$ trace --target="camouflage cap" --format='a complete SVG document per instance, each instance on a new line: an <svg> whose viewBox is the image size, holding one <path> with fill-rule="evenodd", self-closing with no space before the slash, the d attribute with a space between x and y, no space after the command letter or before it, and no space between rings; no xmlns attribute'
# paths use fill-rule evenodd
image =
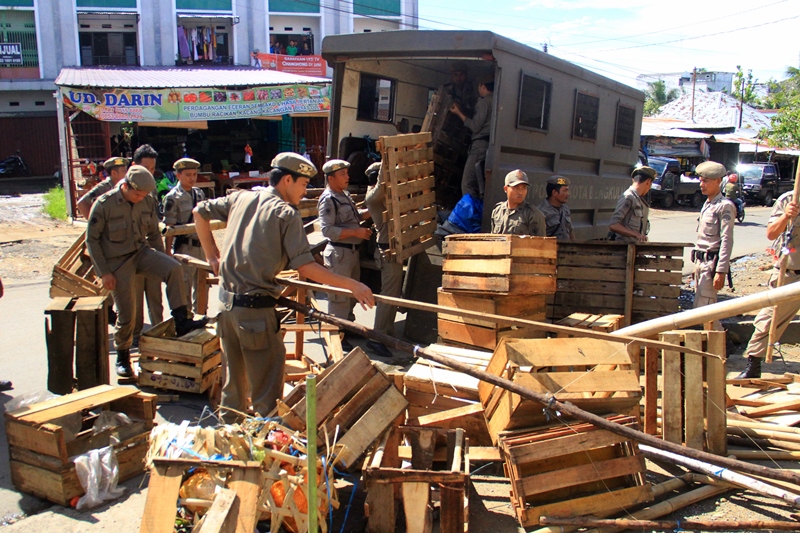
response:
<svg viewBox="0 0 800 533"><path fill-rule="evenodd" d="M136 165L130 168L127 173L125 180L131 188L137 191L152 192L156 190L156 183L152 175L145 167Z"/></svg>
<svg viewBox="0 0 800 533"><path fill-rule="evenodd" d="M569 186L570 184L569 179L559 175L554 175L547 179L547 183L551 185L562 186Z"/></svg>
<svg viewBox="0 0 800 533"><path fill-rule="evenodd" d="M328 161L323 165L322 169L324 174L327 175L333 174L339 170L348 168L352 165L346 161L339 159L333 159Z"/></svg>
<svg viewBox="0 0 800 533"><path fill-rule="evenodd" d="M698 165L695 170L700 177L710 179L716 179L721 178L726 175L726 168L722 164L711 161L707 161Z"/></svg>
<svg viewBox="0 0 800 533"><path fill-rule="evenodd" d="M642 175L652 180L656 178L657 174L656 170L648 166L640 166L642 167L635 168L631 174L632 178L638 175Z"/></svg>
<svg viewBox="0 0 800 533"><path fill-rule="evenodd" d="M189 158L182 158L177 160L173 165L174 170L179 171L189 169L197 169L201 167L201 163L193 159Z"/></svg>
<svg viewBox="0 0 800 533"><path fill-rule="evenodd" d="M518 169L508 173L505 177L504 185L512 187L522 183L529 184L529 181L526 173Z"/></svg>
<svg viewBox="0 0 800 533"><path fill-rule="evenodd" d="M129 167L129 162L126 158L122 157L113 157L106 160L103 164L104 170L109 171L114 168L119 167Z"/></svg>
<svg viewBox="0 0 800 533"><path fill-rule="evenodd" d="M289 152L279 153L271 162L271 166L288 172L294 175L310 178L315 177L318 171L314 164L307 159L295 153Z"/></svg>

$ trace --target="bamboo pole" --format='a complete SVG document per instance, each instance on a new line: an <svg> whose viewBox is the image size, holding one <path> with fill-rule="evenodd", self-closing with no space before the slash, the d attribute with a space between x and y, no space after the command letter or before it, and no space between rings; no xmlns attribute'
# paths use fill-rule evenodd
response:
<svg viewBox="0 0 800 533"><path fill-rule="evenodd" d="M308 471L307 475L308 529L308 533L318 533L318 519L317 515L319 507L317 500L317 433L315 429L317 425L316 409L317 405L316 382L316 375L311 374L306 377L306 427L311 429L307 432L307 465Z"/></svg>
<svg viewBox="0 0 800 533"><path fill-rule="evenodd" d="M735 426L731 426L727 428L727 434L736 436L752 438L772 439L795 443L800 443L800 435L792 433L775 430L767 430L758 428Z"/></svg>
<svg viewBox="0 0 800 533"><path fill-rule="evenodd" d="M736 456L738 459L788 461L800 461L800 451L776 451L754 450L747 450L737 449L735 450L729 450L729 454Z"/></svg>
<svg viewBox="0 0 800 533"><path fill-rule="evenodd" d="M196 235L196 227L194 223L186 224L174 226L167 226L162 229L162 235L165 236L192 235ZM209 222L212 231L226 228L227 223L224 221L213 220Z"/></svg>
<svg viewBox="0 0 800 533"><path fill-rule="evenodd" d="M543 516L539 519L541 524L564 525L578 527L610 527L622 529L644 529L653 531L666 530L724 531L754 531L777 530L800 530L800 522L747 520L735 521L715 520L711 521L703 520L661 520L603 519L588 517L580 517L572 518Z"/></svg>

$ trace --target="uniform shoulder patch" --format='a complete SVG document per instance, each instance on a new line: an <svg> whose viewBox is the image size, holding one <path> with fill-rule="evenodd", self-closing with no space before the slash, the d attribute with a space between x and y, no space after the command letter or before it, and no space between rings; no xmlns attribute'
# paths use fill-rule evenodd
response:
<svg viewBox="0 0 800 533"><path fill-rule="evenodd" d="M730 222L732 219L732 215L726 210L722 215L721 217L722 221L726 222Z"/></svg>

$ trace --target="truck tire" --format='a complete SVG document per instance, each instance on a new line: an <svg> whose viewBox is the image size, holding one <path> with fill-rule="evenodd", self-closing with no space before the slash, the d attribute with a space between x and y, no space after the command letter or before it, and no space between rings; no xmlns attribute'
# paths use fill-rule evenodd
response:
<svg viewBox="0 0 800 533"><path fill-rule="evenodd" d="M697 190L690 198L690 203L691 207L695 208L698 207L702 204L703 200L703 195L698 191Z"/></svg>
<svg viewBox="0 0 800 533"><path fill-rule="evenodd" d="M671 208L674 204L675 200L674 201L674 196L670 193L664 193L660 199L660 203L663 208L667 209Z"/></svg>
<svg viewBox="0 0 800 533"><path fill-rule="evenodd" d="M764 205L771 208L774 203L774 199L773 194L771 191L767 191L764 197Z"/></svg>

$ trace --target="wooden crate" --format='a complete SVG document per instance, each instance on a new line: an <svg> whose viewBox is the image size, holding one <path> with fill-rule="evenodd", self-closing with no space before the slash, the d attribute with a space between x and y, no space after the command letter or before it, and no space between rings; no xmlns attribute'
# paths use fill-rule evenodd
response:
<svg viewBox="0 0 800 533"><path fill-rule="evenodd" d="M103 288L99 279L96 275L85 245L85 233L82 233L64 254L56 263L53 268L50 293L51 298L65 297L69 298L78 297L105 296L110 292Z"/></svg>
<svg viewBox="0 0 800 533"><path fill-rule="evenodd" d="M621 328L624 321L624 316L619 314L605 315L601 315L582 313L574 313L569 316L557 322L557 324L572 327L608 333L615 331ZM562 336L563 334L557 335Z"/></svg>
<svg viewBox="0 0 800 533"><path fill-rule="evenodd" d="M443 313L438 313L438 329L440 340L445 343L488 350L494 350L502 338L540 338L545 336L544 332L534 327L520 327L498 324L492 321ZM544 321L546 317L546 299L545 295L511 296L493 296L449 291L438 289L438 305L480 312L539 321Z"/></svg>
<svg viewBox="0 0 800 533"><path fill-rule="evenodd" d="M461 291L497 295L511 295L516 296L538 294L553 294L556 289L556 273L557 243L555 238L508 235L480 234L448 235L441 248L445 257L442 268L443 272L442 288L451 291Z"/></svg>
<svg viewBox="0 0 800 533"><path fill-rule="evenodd" d="M396 503L401 503L407 531L411 533L431 531L433 523L431 503L433 493L438 491L440 502L440 532L445 533L463 533L468 530L469 472L469 442L461 429L441 430L403 426L389 430L367 459L363 473L367 492L365 514L368 518L368 530L373 533L394 533L396 529ZM411 447L411 468L401 468L400 447L406 439ZM444 462L437 462L437 441L445 443Z"/></svg>
<svg viewBox="0 0 800 533"><path fill-rule="evenodd" d="M677 312L683 265L683 248L691 244L673 243L624 244L612 242L569 243L561 241L558 250L558 287L555 295L548 300L549 305L548 316L556 322L576 312L596 314L624 314L626 324L639 322Z"/></svg>
<svg viewBox="0 0 800 533"><path fill-rule="evenodd" d="M553 394L559 401L568 401L585 410L598 414L638 414L641 391L637 373L626 345L622 343L584 338L552 338L548 339L502 339L487 368L488 373L502 377L541 394ZM495 442L507 430L542 425L547 421L542 405L482 381L478 386L480 400L485 409L490 434Z"/></svg>
<svg viewBox="0 0 800 533"><path fill-rule="evenodd" d="M644 391L643 404L643 424L645 433L662 436L667 441L722 455L727 453L726 377L725 364L725 331L671 331L659 334L658 340L718 355L723 359L711 358L674 351L645 348L641 376Z"/></svg>
<svg viewBox="0 0 800 533"><path fill-rule="evenodd" d="M220 340L211 327L194 330L181 337L176 337L174 320L171 318L143 333L140 339L139 373L137 380L138 385L183 392L203 393L219 380L221 373L221 361Z"/></svg>
<svg viewBox="0 0 800 533"><path fill-rule="evenodd" d="M405 410L408 402L395 384L395 380L374 365L361 348L356 348L341 360L324 370L317 378L317 427L319 442L332 442L337 435L334 461L345 467L352 467L356 461ZM297 431L306 431L306 407L305 384L299 384L283 400L279 400L276 411L286 425Z"/></svg>
<svg viewBox="0 0 800 533"><path fill-rule="evenodd" d="M654 500L651 486L645 482L645 462L635 442L587 423L573 423L512 434L502 437L499 444L506 474L511 481L511 501L521 525L526 528L538 525L540 516L571 517L586 515L602 517L618 513L622 509ZM628 416L610 416L609 420L624 426L637 427L637 418Z"/></svg>
<svg viewBox="0 0 800 533"><path fill-rule="evenodd" d="M382 157L382 174L385 188L387 209L384 216L389 228L389 249L393 259L399 263L435 244L433 233L437 228L437 217L433 153L430 146L431 136L429 132L385 137L381 137L378 144Z"/></svg>
<svg viewBox="0 0 800 533"><path fill-rule="evenodd" d="M119 464L119 480L123 481L142 473L148 446L147 438L152 427L156 406L156 396L140 392L135 389L103 385L27 406L5 414L5 427L9 447L11 478L16 489L67 507L71 499L84 493L77 476L72 457L113 444ZM126 413L134 423L94 434L92 427L100 409ZM69 428L76 427L80 422L80 431L73 435Z"/></svg>

